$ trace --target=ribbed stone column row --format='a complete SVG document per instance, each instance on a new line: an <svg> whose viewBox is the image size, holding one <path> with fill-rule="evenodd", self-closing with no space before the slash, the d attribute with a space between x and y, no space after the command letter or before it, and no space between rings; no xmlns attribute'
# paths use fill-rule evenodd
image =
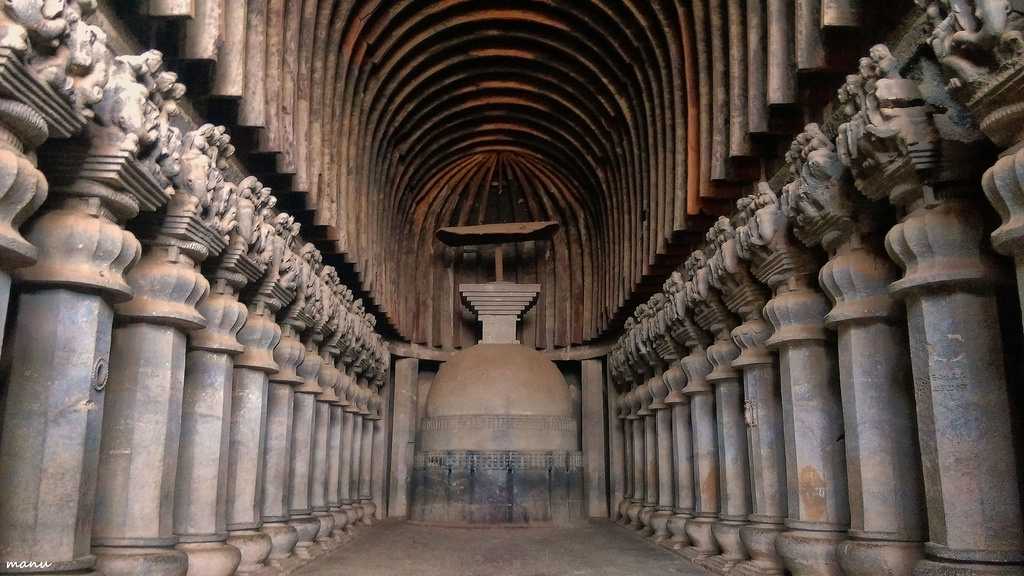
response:
<svg viewBox="0 0 1024 576"><path fill-rule="evenodd" d="M634 525L645 525L642 505L664 506L663 490L673 488L673 512L664 544L715 573L745 576L988 575L1024 575L1024 536L1012 413L996 292L1003 271L986 246L986 227L976 202L982 189L1004 220L991 239L998 251L1022 261L1020 215L1024 190L1020 95L1022 58L1007 46L1020 35L1019 20L1005 18L1003 2L964 2L958 14L941 2L929 2L930 44L951 78L947 94L935 91L947 81L918 52L902 63L883 45L874 46L838 93L840 108L827 125L809 124L790 146L785 171L737 201L734 215L719 218L681 272L674 273L660 293L638 308L607 358L623 432L631 490L620 509ZM957 101L979 117L984 134L1007 151L982 175L969 116ZM666 462L662 440L669 439L672 469L656 483L642 481ZM665 422L657 417L669 406L673 414ZM972 22L985 30L962 29Z"/></svg>
<svg viewBox="0 0 1024 576"><path fill-rule="evenodd" d="M179 102L186 90L153 49L139 55L114 55L102 31L87 22L96 3L70 0L56 4L13 2L4 9L0 99L0 311L0 345L8 359L0 449L0 573L201 575L212 576L259 571L270 557L284 562L296 543L273 529L310 517L316 522L315 542L325 549L348 522L341 496L345 434L343 410L352 404L342 373L357 370L361 376L360 411L366 422L357 496L371 515L378 507L372 471L381 469L381 390L387 377L389 356L368 314L312 245L301 242L295 220L277 209L271 192L251 176L234 182L233 147L224 128L180 118ZM62 139L40 150L40 145L50 137ZM9 304L17 321L7 326ZM11 301L12 280L19 297Z"/></svg>

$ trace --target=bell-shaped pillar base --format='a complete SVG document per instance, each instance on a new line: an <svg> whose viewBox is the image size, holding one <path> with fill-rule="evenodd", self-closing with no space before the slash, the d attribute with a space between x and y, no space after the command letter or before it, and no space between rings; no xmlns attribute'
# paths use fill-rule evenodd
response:
<svg viewBox="0 0 1024 576"><path fill-rule="evenodd" d="M866 576L880 574L896 576L912 576L915 565L923 559L923 545L919 542L907 542L861 539L851 539L840 543L837 549L839 563L845 576Z"/></svg>
<svg viewBox="0 0 1024 576"><path fill-rule="evenodd" d="M617 513L616 522L621 525L627 525L630 521L628 514L628 512L631 502L629 498L623 498L619 503L616 509Z"/></svg>
<svg viewBox="0 0 1024 576"><path fill-rule="evenodd" d="M329 512L325 511L319 512L313 514L315 518L319 521L320 527L315 539L316 542L321 544L325 549L331 547L333 532L335 528L335 521L334 516Z"/></svg>
<svg viewBox="0 0 1024 576"><path fill-rule="evenodd" d="M263 569L266 561L271 552L271 539L268 534L255 530L230 531L227 544L239 550L240 554L240 560L236 570L238 574L248 574Z"/></svg>
<svg viewBox="0 0 1024 576"><path fill-rule="evenodd" d="M631 501L627 509L627 516L628 520L627 525L635 529L642 529L643 526L640 519L640 513L643 507L641 502Z"/></svg>
<svg viewBox="0 0 1024 576"><path fill-rule="evenodd" d="M700 564L707 569L717 574L728 574L738 564L748 559L741 537L740 531L746 525L744 522L721 520L712 525L712 531L715 539L719 546L721 553L706 559Z"/></svg>
<svg viewBox="0 0 1024 576"><path fill-rule="evenodd" d="M668 530L668 523L672 516L671 510L656 510L651 516L650 523L653 530L653 537L656 542L662 542L667 540L671 535Z"/></svg>
<svg viewBox="0 0 1024 576"><path fill-rule="evenodd" d="M336 541L342 541L347 536L348 528L348 517L343 508L340 507L330 508L330 512L334 520L333 537Z"/></svg>
<svg viewBox="0 0 1024 576"><path fill-rule="evenodd" d="M172 548L152 547L141 548L125 547L97 547L92 550L96 557L96 570L106 576L133 576L145 574L147 576L185 576L189 566L188 558L185 553Z"/></svg>
<svg viewBox="0 0 1024 576"><path fill-rule="evenodd" d="M639 513L639 524L638 529L641 530L641 534L645 536L652 536L654 533L654 529L651 523L651 519L656 509L652 506L644 506Z"/></svg>
<svg viewBox="0 0 1024 576"><path fill-rule="evenodd" d="M839 532L797 530L789 530L779 535L776 540L776 546L778 553L782 558L787 569L795 576L843 576L837 556L837 547L845 539L845 535Z"/></svg>
<svg viewBox="0 0 1024 576"><path fill-rule="evenodd" d="M690 541L685 529L688 522L692 517L691 515L682 513L676 513L667 521L667 528L670 534L670 538L664 543L673 549L678 550L689 545Z"/></svg>
<svg viewBox="0 0 1024 576"><path fill-rule="evenodd" d="M745 524L740 530L740 535L750 559L737 565L730 574L738 576L783 576L785 569L782 559L777 553L775 543L778 536L787 529L781 524L761 523Z"/></svg>
<svg viewBox="0 0 1024 576"><path fill-rule="evenodd" d="M232 576L240 564L241 554L239 549L221 542L204 542L200 543L179 543L175 548L188 556L188 574L201 574L205 576Z"/></svg>
<svg viewBox="0 0 1024 576"><path fill-rule="evenodd" d="M363 509L363 515L360 521L365 525L372 525L375 519L375 515L377 507L373 500L368 499L361 501Z"/></svg>
<svg viewBox="0 0 1024 576"><path fill-rule="evenodd" d="M716 521L714 517L696 517L689 520L686 524L686 532L690 540L690 545L682 550L682 554L687 558L691 560L699 560L719 553L718 545L713 534L713 526Z"/></svg>
<svg viewBox="0 0 1024 576"><path fill-rule="evenodd" d="M281 562L290 557L298 541L298 533L295 528L290 525L286 522L268 522L263 525L261 530L264 534L268 535L271 541L271 550L269 554L268 559L271 565L280 565Z"/></svg>
<svg viewBox="0 0 1024 576"><path fill-rule="evenodd" d="M320 523L319 519L311 515L295 516L289 520L288 524L296 530L297 536L297 540L294 552L299 558L308 559L312 558L313 547L317 536L320 530Z"/></svg>
<svg viewBox="0 0 1024 576"><path fill-rule="evenodd" d="M349 504L343 504L342 507L343 512L346 514L348 520L346 524L346 529L350 532L354 530L356 526L358 519L358 512L350 502Z"/></svg>

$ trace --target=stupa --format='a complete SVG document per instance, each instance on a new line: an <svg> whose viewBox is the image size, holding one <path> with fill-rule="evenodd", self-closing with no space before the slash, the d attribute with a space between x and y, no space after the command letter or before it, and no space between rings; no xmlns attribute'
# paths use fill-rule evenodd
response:
<svg viewBox="0 0 1024 576"><path fill-rule="evenodd" d="M451 524L567 525L582 520L582 454L568 386L557 366L536 350L520 344L515 333L518 320L535 303L541 285L504 282L501 243L548 239L559 229L554 221L444 228L438 231L438 239L451 246L495 244L495 282L459 285L460 293L483 326L480 343L454 354L439 370L429 392L415 460L411 517L412 521Z"/></svg>

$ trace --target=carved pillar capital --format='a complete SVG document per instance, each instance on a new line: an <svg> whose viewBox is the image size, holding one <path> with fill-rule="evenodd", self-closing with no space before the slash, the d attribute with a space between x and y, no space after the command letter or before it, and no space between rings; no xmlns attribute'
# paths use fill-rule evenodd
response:
<svg viewBox="0 0 1024 576"><path fill-rule="evenodd" d="M902 312L897 302L889 293L889 286L898 276L898 271L890 260L864 244L855 244L842 247L823 267L819 274L819 282L827 294L832 298L834 305L825 318L826 326L843 322L872 319L893 319L901 316Z"/></svg>
<svg viewBox="0 0 1024 576"><path fill-rule="evenodd" d="M898 297L909 291L951 288L972 291L989 289L1000 276L999 270L983 247L984 226L977 211L971 208L967 200L948 200L940 203L914 210L901 222L892 228L886 236L886 248L889 254L904 270L904 276L891 285L891 291Z"/></svg>
<svg viewBox="0 0 1024 576"><path fill-rule="evenodd" d="M149 248L141 260L127 275L127 281L135 294L131 300L117 305L116 310L119 316L126 320L169 325L188 331L205 327L206 321L195 307L209 290L209 283L196 269L196 263L192 256L176 246L165 246L157 245Z"/></svg>
<svg viewBox="0 0 1024 576"><path fill-rule="evenodd" d="M206 321L206 326L190 335L190 349L225 353L236 355L244 351L246 346L238 340L238 333L246 323L248 312L246 306L239 302L233 288L222 280L217 280L208 294L198 305L198 311Z"/></svg>
<svg viewBox="0 0 1024 576"><path fill-rule="evenodd" d="M715 342L707 348L707 357L714 369L706 377L713 381L737 378L740 372L732 366L732 362L739 356L740 350L731 339L730 332L736 325L735 320L721 300L718 291L714 289L711 283L711 270L703 251L696 250L686 263L689 279L686 285L686 294L688 309L692 310L695 322L708 332L715 336Z"/></svg>
<svg viewBox="0 0 1024 576"><path fill-rule="evenodd" d="M633 387L626 393L625 397L628 403L629 412L627 416L627 420L639 420L641 417L639 413L641 401L637 392L637 388Z"/></svg>
<svg viewBox="0 0 1024 576"><path fill-rule="evenodd" d="M926 6L928 42L936 57L945 69L949 78L948 88L952 94L965 103L975 115L983 131L998 145L1006 147L1024 140L1024 107L1018 98L1024 85L1024 25L1019 15L1019 6L1008 0L965 0L959 3L952 3L935 0L925 0L921 3Z"/></svg>
<svg viewBox="0 0 1024 576"><path fill-rule="evenodd" d="M707 376L712 370L712 366L707 357L707 350L700 346L692 348L690 354L683 358L680 363L686 375L687 384L683 391L683 394L690 395L702 392L709 392L713 390L707 380Z"/></svg>
<svg viewBox="0 0 1024 576"><path fill-rule="evenodd" d="M36 257L36 249L17 231L22 223L38 209L47 196L48 185L46 179L36 166L34 157L30 152L49 136L44 119L31 107L10 100L0 99L0 268L9 270L33 264Z"/></svg>
<svg viewBox="0 0 1024 576"><path fill-rule="evenodd" d="M669 407L665 401L670 389L662 377L663 373L658 373L651 377L646 383L647 389L651 397L651 401L649 405L650 409L656 411L663 410Z"/></svg>
<svg viewBox="0 0 1024 576"><path fill-rule="evenodd" d="M124 301L131 298L133 292L125 278L125 273L138 259L141 253L141 246L135 236L118 225L114 214L106 208L100 199L72 197L64 200L33 223L28 236L37 251L37 263L16 272L18 280L26 284L60 286L89 290L98 290L112 301Z"/></svg>
<svg viewBox="0 0 1024 576"><path fill-rule="evenodd" d="M991 235L993 247L1000 253L1013 256L1024 251L1024 147L1004 156L985 172L982 183L985 194L1002 219L1002 223Z"/></svg>
<svg viewBox="0 0 1024 576"><path fill-rule="evenodd" d="M801 289L810 285L811 280L818 269L817 260L811 252L795 243L789 233L791 222L777 195L767 182L759 182L754 194L737 202L739 214L737 218L744 224L736 229L736 249L739 257L750 262L750 269L753 275L777 293L784 290Z"/></svg>
<svg viewBox="0 0 1024 576"><path fill-rule="evenodd" d="M650 406L653 399L648 382L645 381L636 388L634 396L637 407L636 415L639 417L644 417L652 415L651 406Z"/></svg>
<svg viewBox="0 0 1024 576"><path fill-rule="evenodd" d="M298 338L294 327L286 322L281 327L281 338L273 353L274 360L279 369L271 375L271 381L296 385L303 384L303 379L297 372L298 366L303 362L305 355L305 347Z"/></svg>

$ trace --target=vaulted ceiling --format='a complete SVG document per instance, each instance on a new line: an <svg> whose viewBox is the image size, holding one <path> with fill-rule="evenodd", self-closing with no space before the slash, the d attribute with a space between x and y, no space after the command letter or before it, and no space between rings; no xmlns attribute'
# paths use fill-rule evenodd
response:
<svg viewBox="0 0 1024 576"><path fill-rule="evenodd" d="M539 347L560 347L597 340L678 264L714 214L767 169L755 155L779 156L775 147L815 109L815 88L834 85L832 43L865 44L869 39L854 32L869 12L835 12L835 6L860 6L857 1L785 0L246 0L149 0L148 13L138 17L180 62L181 73L199 80L197 107L231 127L245 163L286 196L289 210L302 212L307 234L347 267L381 317L402 339L445 348L471 344L474 334L456 295L457 282L488 279L490 251L445 249L432 235L441 226L541 219L559 220L563 228L554 241L516 246L510 266L516 280L542 282L543 299L525 322L523 340Z"/></svg>

